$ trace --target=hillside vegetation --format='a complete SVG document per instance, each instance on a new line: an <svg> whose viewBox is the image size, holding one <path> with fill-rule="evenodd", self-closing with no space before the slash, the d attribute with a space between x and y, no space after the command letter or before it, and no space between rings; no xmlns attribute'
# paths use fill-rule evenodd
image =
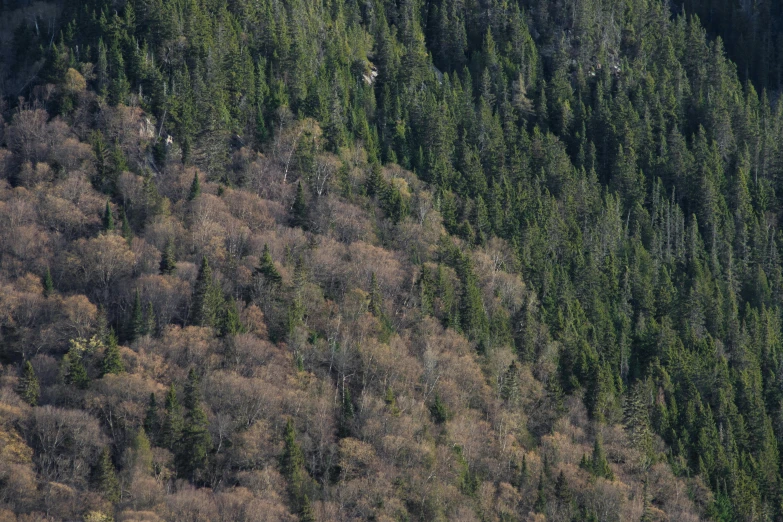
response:
<svg viewBox="0 0 783 522"><path fill-rule="evenodd" d="M397 1L159 0L32 2L0 1L0 520L14 521L416 521L783 521L783 316L783 276L779 228L783 199L783 104L778 103L777 50L753 66L741 51L743 30L693 15L662 0L401 0ZM733 13L730 1L691 2L697 12ZM766 1L742 12L757 19ZM773 28L779 15L774 9L763 20Z"/></svg>

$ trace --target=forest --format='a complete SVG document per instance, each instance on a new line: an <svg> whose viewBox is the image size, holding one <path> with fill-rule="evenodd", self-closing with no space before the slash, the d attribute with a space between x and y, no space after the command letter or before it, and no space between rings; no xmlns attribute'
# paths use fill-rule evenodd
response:
<svg viewBox="0 0 783 522"><path fill-rule="evenodd" d="M356 521L556 522L783 521L783 102L783 4L769 0L0 0L0 522Z"/></svg>

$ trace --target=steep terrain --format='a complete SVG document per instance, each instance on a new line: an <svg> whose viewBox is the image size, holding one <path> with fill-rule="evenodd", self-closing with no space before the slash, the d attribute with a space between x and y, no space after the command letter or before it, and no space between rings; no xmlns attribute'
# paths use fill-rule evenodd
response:
<svg viewBox="0 0 783 522"><path fill-rule="evenodd" d="M783 112L772 77L739 71L698 20L658 0L562 0L399 2L152 0L28 3L4 0L0 13L0 238L0 520L192 520L780 520L783 515L780 445L783 440L782 270L778 243L783 177ZM735 30L705 19L713 36Z"/></svg>

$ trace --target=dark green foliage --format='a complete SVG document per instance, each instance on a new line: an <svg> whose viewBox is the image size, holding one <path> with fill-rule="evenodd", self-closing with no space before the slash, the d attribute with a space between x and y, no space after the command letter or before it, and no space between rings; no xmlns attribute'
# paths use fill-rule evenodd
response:
<svg viewBox="0 0 783 522"><path fill-rule="evenodd" d="M191 324L199 326L218 327L221 313L224 305L224 298L220 289L212 274L212 270L210 266L207 258L203 255L201 266L194 287L190 315L190 320Z"/></svg>
<svg viewBox="0 0 783 522"><path fill-rule="evenodd" d="M88 388L90 384L90 379L83 358L80 354L69 351L64 361L66 371L65 378L66 383L74 386L79 389L84 390Z"/></svg>
<svg viewBox="0 0 783 522"><path fill-rule="evenodd" d="M120 353L117 339L113 331L109 331L105 352L101 364L101 375L112 374L118 374L126 371Z"/></svg>
<svg viewBox="0 0 783 522"><path fill-rule="evenodd" d="M450 413L447 408L447 407L436 392L432 405L430 407L430 413L434 422L437 424L441 424L447 421L450 417Z"/></svg>
<svg viewBox="0 0 783 522"><path fill-rule="evenodd" d="M177 398L176 390L173 383L166 394L164 407L165 409L164 416L160 428L160 445L173 451L179 442L182 435L183 425L183 419L181 406Z"/></svg>
<svg viewBox="0 0 783 522"><path fill-rule="evenodd" d="M107 501L111 502L117 502L120 497L120 486L111 457L109 448L105 447L101 454L100 458L94 472L94 482L96 490L100 492Z"/></svg>
<svg viewBox="0 0 783 522"><path fill-rule="evenodd" d="M283 438L284 447L280 459L281 472L283 476L287 481L289 496L295 511L299 511L310 501L307 497L307 490L309 477L305 468L305 462L304 455L300 446L296 439L296 433L293 422L290 418L286 425Z"/></svg>
<svg viewBox="0 0 783 522"><path fill-rule="evenodd" d="M156 395L153 391L150 395L143 423L143 428L153 442L157 440L159 430L161 426L158 411L158 407Z"/></svg>
<svg viewBox="0 0 783 522"><path fill-rule="evenodd" d="M263 251L261 256L259 265L256 269L256 273L264 277L266 281L275 285L280 285L282 282L282 277L275 266L271 256L268 244L265 243Z"/></svg>
<svg viewBox="0 0 783 522"><path fill-rule="evenodd" d="M20 73L5 96L8 149L14 148L12 187L28 183L16 171L49 163L57 198L64 199L61 182L78 170L42 153L32 139L21 140L15 119L28 104L48 110L47 125L74 124L74 136L90 136L92 185L122 207L105 204L103 230L120 229L127 242L165 216L172 191L170 147L225 188L249 184L246 152L261 152L297 181L289 223L317 235L333 226L322 214L322 198L307 201L323 151L340 152L343 199L367 212L377 246L408 248L407 236L429 228L418 207L419 181L433 194L429 218L442 219L446 233L461 237L459 252L407 253L426 266L410 306L469 338L482 356L513 342L520 362L505 370L498 392L508 408L518 403L518 369L526 364L556 364L541 398L549 419L532 429L542 436L565 410L566 394L582 396L592 422L624 423L630 443L652 464L654 436L667 442L677 474L701 476L716 498L707 517L729 520L762 513L770 519L781 519L779 445L783 439L780 305L783 295L779 225L783 211L783 106L777 99L783 79L783 3L770 1L687 0L679 2L556 2L540 0L476 5L435 0L427 3L349 3L302 8L298 3L250 2L128 2L119 6L97 3L65 7L61 24L46 30L20 23L2 65ZM241 287L241 253L221 259L221 287L204 258L195 287L189 317L174 322L211 327L227 337L242 331L235 296L260 301L275 344L313 328L308 292L322 281L306 279L301 261L289 290L265 247L256 273L264 289ZM129 311L117 297L105 310L126 341L156 332L154 311L136 294ZM125 110L148 115L156 133L141 150L116 129ZM85 388L92 372L116 372L75 351L67 356L62 371L67 382ZM472 262L484 255L524 282L525 296L509 296L493 273L478 273ZM369 309L390 333L398 318L371 281ZM85 96L67 93L66 71L95 63ZM71 252L52 259L61 292L82 292L67 276ZM168 420L178 409L166 399L165 446L172 449L181 436ZM160 257L160 273L172 275L177 265L173 237ZM544 513L558 484L544 476L536 508ZM599 477L612 473L598 448L584 466ZM63 238L89 230L67 231L43 212L40 218ZM125 170L143 177L141 190L127 193ZM437 395L430 413L441 424L449 414ZM323 292L338 307L346 289L328 285ZM193 202L201 194L201 174L195 174L187 198ZM45 297L56 292L49 269L41 280ZM197 477L197 466L180 462L183 476ZM11 249L3 254L3 267L17 265ZM4 342L19 333L4 324ZM597 518L580 506L580 520ZM305 518L305 495L295 510ZM45 62L36 75L24 67ZM172 200L171 217L183 212ZM0 2L2 14L16 6ZM293 358L304 371L302 352ZM378 76L363 79L373 65Z"/></svg>
<svg viewBox="0 0 783 522"><path fill-rule="evenodd" d="M304 192L301 181L298 181L294 201L292 207L292 213L291 224L295 227L307 228L308 209L305 198Z"/></svg>
<svg viewBox="0 0 783 522"><path fill-rule="evenodd" d="M43 293L44 297L48 297L52 295L54 291L54 285L53 281L49 267L47 267L46 272L43 278L42 277Z"/></svg>
<svg viewBox="0 0 783 522"><path fill-rule="evenodd" d="M109 202L107 200L102 221L104 231L113 231L115 228L115 222L112 210Z"/></svg>
<svg viewBox="0 0 783 522"><path fill-rule="evenodd" d="M600 435L596 437L594 444L593 452L591 457L583 456L580 466L585 469L591 472L594 476L613 480L614 476L605 455L601 436Z"/></svg>
<svg viewBox="0 0 783 522"><path fill-rule="evenodd" d="M198 483L204 480L204 472L207 466L212 444L211 436L208 430L208 422L206 414L201 403L200 386L200 380L194 369L191 368L185 390L185 399L184 404L187 409L180 439L176 442L175 463L178 475Z"/></svg>
<svg viewBox="0 0 783 522"><path fill-rule="evenodd" d="M24 401L31 406L36 406L40 395L40 387L38 379L31 362L26 360L23 366L22 375L17 386L17 392Z"/></svg>
<svg viewBox="0 0 783 522"><path fill-rule="evenodd" d="M161 256L160 265L159 263L160 274L169 275L176 271L176 257L174 241L170 238L169 238L166 243L164 250Z"/></svg>
<svg viewBox="0 0 783 522"><path fill-rule="evenodd" d="M188 200L193 201L201 195L201 186L199 177L198 173L195 173L191 184L188 195Z"/></svg>

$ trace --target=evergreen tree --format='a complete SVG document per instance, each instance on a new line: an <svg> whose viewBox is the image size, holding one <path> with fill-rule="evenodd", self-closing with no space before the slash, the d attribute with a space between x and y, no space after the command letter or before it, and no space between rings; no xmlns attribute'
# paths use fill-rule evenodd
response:
<svg viewBox="0 0 783 522"><path fill-rule="evenodd" d="M106 204L102 221L104 231L109 232L115 230L115 222L112 210L109 201L107 201Z"/></svg>
<svg viewBox="0 0 783 522"><path fill-rule="evenodd" d="M28 405L33 406L37 405L40 393L40 387L38 379L33 367L30 361L25 361L23 368L23 372L17 387L17 392L20 396Z"/></svg>
<svg viewBox="0 0 783 522"><path fill-rule="evenodd" d="M304 500L306 496L307 478L304 455L299 444L296 440L296 432L292 421L289 417L284 432L284 446L280 461L282 475L286 478L288 485L288 492L295 510L299 510L304 504Z"/></svg>
<svg viewBox="0 0 783 522"><path fill-rule="evenodd" d="M292 207L292 217L291 224L295 227L307 228L307 222L308 210L301 181L297 182L296 195Z"/></svg>
<svg viewBox="0 0 783 522"><path fill-rule="evenodd" d="M282 277L279 273L273 262L268 245L265 242L259 265L256 269L256 274L263 276L265 280L275 285L280 285L282 282Z"/></svg>
<svg viewBox="0 0 783 522"><path fill-rule="evenodd" d="M124 364L120 354L116 337L112 331L110 331L105 351L104 356L101 362L101 376L108 374L118 374L124 372L125 370Z"/></svg>
<svg viewBox="0 0 783 522"><path fill-rule="evenodd" d="M183 420L181 407L177 398L176 391L173 383L172 383L165 397L165 411L160 430L160 442L163 447L173 450L176 448L182 435L183 425Z"/></svg>
<svg viewBox="0 0 783 522"><path fill-rule="evenodd" d="M94 478L95 488L103 495L106 500L113 503L119 501L120 497L120 486L110 454L109 448L105 447L102 452L98 463L95 470Z"/></svg>
<svg viewBox="0 0 783 522"><path fill-rule="evenodd" d="M376 317L382 317L383 314L382 309L382 296L375 272L372 272L371 279L369 302L369 311Z"/></svg>
<svg viewBox="0 0 783 522"><path fill-rule="evenodd" d="M162 254L159 266L161 274L169 275L175 272L177 267L176 264L176 258L174 242L170 237L166 243L164 250Z"/></svg>
<svg viewBox="0 0 783 522"><path fill-rule="evenodd" d="M436 393L433 403L430 407L430 412L432 416L433 420L436 424L441 424L445 422L450 418L450 414L446 406L442 401L438 393Z"/></svg>
<svg viewBox="0 0 783 522"><path fill-rule="evenodd" d="M47 267L46 272L42 280L43 288L43 293L44 297L50 297L54 292L54 285L53 281L49 267Z"/></svg>
<svg viewBox="0 0 783 522"><path fill-rule="evenodd" d="M90 383L90 379L81 354L75 353L71 349L63 361L66 367L66 383L76 386L79 389L84 390L88 388Z"/></svg>
<svg viewBox="0 0 783 522"><path fill-rule="evenodd" d="M207 256L203 256L201 266L195 283L192 300L190 316L190 323L198 326L217 327L221 311L223 307L224 301L222 293L216 281L214 280Z"/></svg>
<svg viewBox="0 0 783 522"><path fill-rule="evenodd" d="M198 172L196 172L192 181L189 191L188 197L188 201L193 201L201 195L201 187Z"/></svg>
<svg viewBox="0 0 783 522"><path fill-rule="evenodd" d="M158 412L158 408L156 395L153 391L150 395L143 423L143 428L153 442L157 440L160 427L160 422Z"/></svg>

